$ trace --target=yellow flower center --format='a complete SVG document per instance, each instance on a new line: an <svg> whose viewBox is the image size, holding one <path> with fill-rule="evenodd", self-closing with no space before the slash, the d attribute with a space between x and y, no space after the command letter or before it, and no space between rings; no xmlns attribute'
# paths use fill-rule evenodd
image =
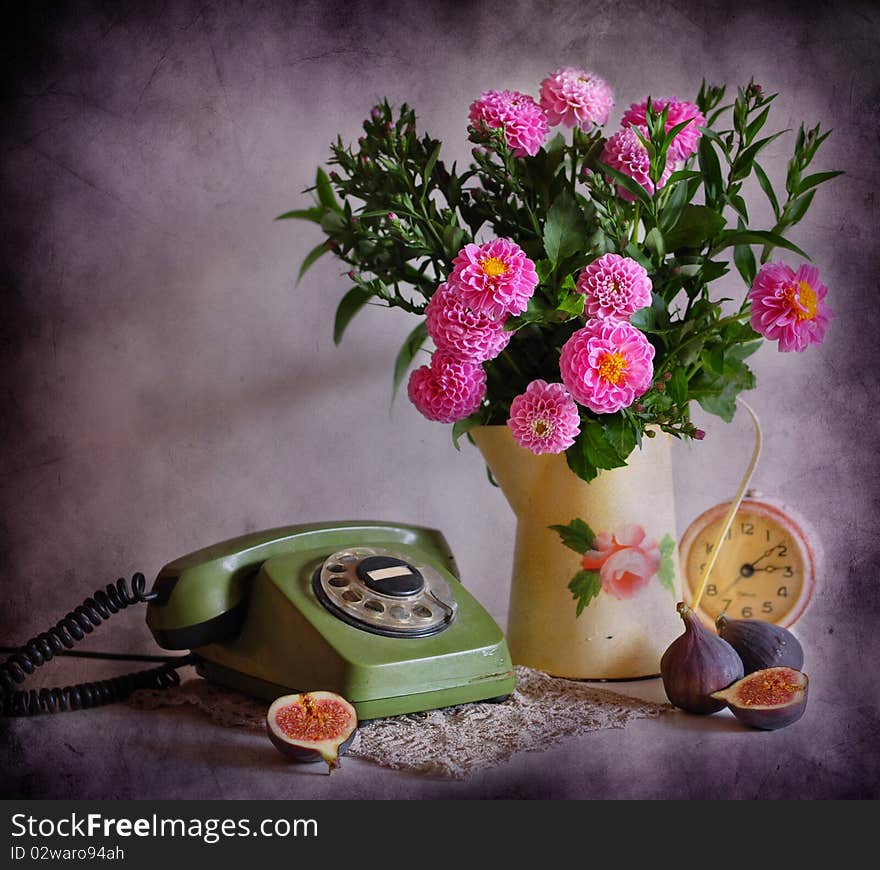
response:
<svg viewBox="0 0 880 870"><path fill-rule="evenodd" d="M625 357L620 352L612 352L604 355L599 362L598 371L599 376L607 382L616 386L620 385L624 381L626 372L628 368L628 363Z"/></svg>
<svg viewBox="0 0 880 870"><path fill-rule="evenodd" d="M502 276L507 272L507 266L498 257L488 257L481 262L481 266L484 272L484 274L491 278Z"/></svg>
<svg viewBox="0 0 880 870"><path fill-rule="evenodd" d="M784 293L785 297L793 307L797 321L813 320L817 314L818 304L817 294L805 280L789 286Z"/></svg>
<svg viewBox="0 0 880 870"><path fill-rule="evenodd" d="M541 438L547 437L551 433L553 428L552 424L548 421L540 418L537 418L531 422L531 430L534 436Z"/></svg>

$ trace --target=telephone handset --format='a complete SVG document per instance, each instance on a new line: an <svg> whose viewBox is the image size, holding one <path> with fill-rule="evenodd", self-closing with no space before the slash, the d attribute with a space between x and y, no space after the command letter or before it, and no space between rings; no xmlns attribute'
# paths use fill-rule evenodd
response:
<svg viewBox="0 0 880 870"><path fill-rule="evenodd" d="M200 674L213 681L268 700L291 691L326 689L340 693L354 704L363 719L505 696L514 688L513 672L504 636L492 618L459 582L453 557L441 532L421 527L374 522L345 523L291 526L250 534L197 551L166 564L147 594L142 574L134 576L130 593L123 580L98 592L49 631L29 642L0 667L0 689L6 716L75 709L121 700L136 689L179 684L176 668L193 663ZM147 623L160 647L193 652L155 668L107 681L60 689L23 692L15 689L27 674L79 640L115 612L137 602L148 603Z"/></svg>

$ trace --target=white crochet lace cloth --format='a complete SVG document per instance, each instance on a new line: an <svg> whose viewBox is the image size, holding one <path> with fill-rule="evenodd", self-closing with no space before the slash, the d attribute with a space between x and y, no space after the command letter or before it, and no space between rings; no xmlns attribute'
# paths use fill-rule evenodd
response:
<svg viewBox="0 0 880 870"><path fill-rule="evenodd" d="M409 771L447 779L463 779L473 772L505 762L518 752L539 751L568 736L606 728L621 728L634 719L655 717L672 708L667 705L651 703L575 681L556 678L525 667L516 666L516 691L503 703L471 703L431 711L369 721L361 725L347 754L390 768ZM133 695L128 703L141 710L192 704L207 714L216 724L265 732L266 703L195 678L169 690L142 690Z"/></svg>

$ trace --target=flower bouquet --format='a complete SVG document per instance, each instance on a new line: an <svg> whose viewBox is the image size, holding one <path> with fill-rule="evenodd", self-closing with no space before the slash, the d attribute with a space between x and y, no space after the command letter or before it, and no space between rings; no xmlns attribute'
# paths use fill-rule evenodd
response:
<svg viewBox="0 0 880 870"><path fill-rule="evenodd" d="M725 103L725 88L702 84L694 102L650 96L624 111L620 129L608 135L603 131L613 107L612 88L593 72L566 66L541 81L539 99L514 91L486 91L470 105L468 132L474 159L464 171L442 161L440 140L417 133L415 112L405 104L397 112L385 101L373 107L357 145L332 144L329 174L318 168L312 206L279 216L315 222L327 236L304 258L299 277L326 252L345 262L350 287L337 309L334 336L338 343L353 316L367 303L400 308L420 318L396 357L393 382L397 388L430 338L431 360L408 374L408 398L427 419L451 424L454 443L464 434L477 442L520 519L516 551L533 586L526 605L514 592L510 608L524 611L523 637L542 619L563 640L567 634L552 615L558 591L548 579L551 543L578 552L580 571L564 568L578 616L592 601L604 602L603 625L620 621L613 606L643 590L654 576L675 595L671 523L648 535L660 499L649 478L664 459L646 448L658 432L699 441L705 434L690 421L691 402L729 422L739 393L756 385L746 359L768 338L782 351L800 351L822 341L832 315L816 268L772 259L775 252L810 259L788 236L807 212L819 187L839 172L807 172L828 132L799 127L782 192L778 192L758 160L781 132L765 133L774 97L752 81ZM607 486L602 503L634 489L636 506L609 512L592 505L587 516L559 494L566 482L562 475ZM630 676L657 669L653 652L636 668L574 668L531 655L518 660L568 676ZM722 298L710 288L735 267L745 285L741 299ZM751 226L749 194L766 196L773 218L770 228ZM640 483L611 486L606 470L642 466ZM529 475L553 492L519 498L517 492ZM504 472L517 455L538 457L543 464ZM566 636L569 649L586 642L581 634ZM604 638L625 645L620 632L601 631ZM548 595L544 618L536 599ZM510 626L507 635L515 654L517 641ZM530 645L544 651L547 639Z"/></svg>
<svg viewBox="0 0 880 870"><path fill-rule="evenodd" d="M540 83L540 101L514 91L487 91L469 106L473 162L463 173L440 160L441 141L417 133L415 112L405 104L395 113L386 101L373 108L356 146L333 144L330 175L318 169L313 207L281 215L319 223L327 238L306 256L299 276L328 251L347 264L351 287L338 306L334 334L337 343L354 314L368 302L400 308L422 317L396 358L395 386L429 337L435 348L430 364L414 369L407 384L410 401L429 419L452 424L455 438L479 424L507 424L519 444L535 453L565 451L570 468L589 481L601 470L623 465L634 448L658 429L679 437L703 438L688 416L691 400L726 420L733 418L736 394L756 384L745 360L767 337L783 351L800 351L822 340L831 315L816 268L769 260L778 248L809 259L787 236L808 210L818 187L839 172L806 173L828 132L800 127L788 167L784 196L777 193L759 161L762 151L782 133L763 134L774 97L752 82L724 105L725 88L702 85L695 102L649 98L624 112L621 128L607 138L602 131L614 104L610 86L586 69L562 68ZM769 201L775 223L770 229L752 229L743 186L752 175ZM731 270L731 257L748 290L740 302L711 296L710 286ZM551 137L551 127L571 130Z"/></svg>

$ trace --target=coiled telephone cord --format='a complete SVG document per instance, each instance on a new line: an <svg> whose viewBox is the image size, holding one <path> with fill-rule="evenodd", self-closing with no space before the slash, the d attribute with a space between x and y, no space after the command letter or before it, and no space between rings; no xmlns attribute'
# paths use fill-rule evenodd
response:
<svg viewBox="0 0 880 870"><path fill-rule="evenodd" d="M24 690L16 688L32 673L58 655L63 655L110 617L134 604L147 603L156 597L155 593L145 593L145 579L143 573L134 573L130 588L124 577L99 589L49 629L33 638L12 654L0 667L0 715L8 717L55 713L91 708L124 700L138 689L161 689L180 685L180 677L176 670L193 662L191 655L176 657L156 667L97 681L61 687Z"/></svg>

